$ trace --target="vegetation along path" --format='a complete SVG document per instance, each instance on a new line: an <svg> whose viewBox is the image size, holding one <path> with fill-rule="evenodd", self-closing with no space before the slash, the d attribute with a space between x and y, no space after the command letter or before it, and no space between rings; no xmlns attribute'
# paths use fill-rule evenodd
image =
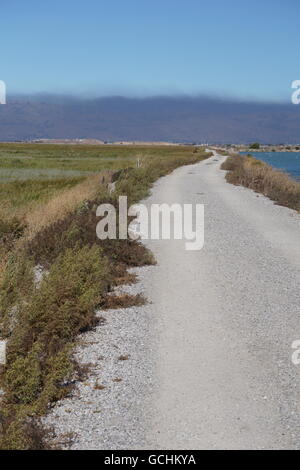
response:
<svg viewBox="0 0 300 470"><path fill-rule="evenodd" d="M144 306L105 312L106 324L90 334L90 343L79 354L85 362L102 357L94 379L103 383L103 389L82 384L77 396L59 403L47 419L61 432L78 431L73 448L165 448L169 449L236 448L298 448L300 440L300 366L292 362L292 342L300 338L300 252L299 247L300 215L295 211L276 205L270 200L248 189L228 184L220 167L225 158L216 154L209 159L194 165L182 167L157 182L147 203L205 203L205 245L201 251L185 251L185 241L150 241L146 243L156 256L158 265L139 269L140 283L127 290L141 289L150 302Z"/></svg>

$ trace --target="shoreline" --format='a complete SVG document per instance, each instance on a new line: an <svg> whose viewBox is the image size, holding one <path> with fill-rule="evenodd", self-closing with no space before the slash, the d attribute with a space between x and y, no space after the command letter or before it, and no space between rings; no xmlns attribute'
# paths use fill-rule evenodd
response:
<svg viewBox="0 0 300 470"><path fill-rule="evenodd" d="M221 169L227 171L226 178L227 182L240 186L244 186L262 194L278 204L300 212L300 182L289 174L274 167L263 161L256 158L249 154L246 155L238 154L228 156L221 166Z"/></svg>
<svg viewBox="0 0 300 470"><path fill-rule="evenodd" d="M286 174L292 179L297 182L300 182L300 151L292 152L262 152L258 150L252 151L246 152L241 152L238 154L245 156L250 155L254 158L261 161L266 164L271 166L276 171L280 171L285 174ZM290 168L291 162L291 154L297 154L293 159L292 165ZM279 161L283 163L277 166L278 158L282 159ZM280 154L284 154L286 155L280 158ZM264 154L266 154L265 160L264 158ZM298 167L296 166L298 162Z"/></svg>

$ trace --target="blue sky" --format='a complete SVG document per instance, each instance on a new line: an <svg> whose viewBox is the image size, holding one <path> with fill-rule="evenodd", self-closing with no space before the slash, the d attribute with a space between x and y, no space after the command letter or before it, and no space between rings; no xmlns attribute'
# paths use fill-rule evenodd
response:
<svg viewBox="0 0 300 470"><path fill-rule="evenodd" d="M84 0L1 0L1 25L0 34L1 46L0 79L6 82L9 93L35 93L42 92L79 94L96 96L111 95L142 96L166 94L207 94L219 97L233 97L273 101L290 100L292 80L300 79L299 40L300 0Z"/></svg>

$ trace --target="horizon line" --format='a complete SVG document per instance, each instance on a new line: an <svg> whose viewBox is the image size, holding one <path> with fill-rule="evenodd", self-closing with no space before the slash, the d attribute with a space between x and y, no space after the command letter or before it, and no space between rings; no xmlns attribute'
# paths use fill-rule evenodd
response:
<svg viewBox="0 0 300 470"><path fill-rule="evenodd" d="M173 94L163 93L139 95L111 93L112 94L99 94L51 92L44 91L46 92L8 92L7 95L8 105L10 99L48 99L62 99L78 101L91 101L107 99L121 99L141 101L160 99L181 100L181 99L192 100L202 100L214 102L219 102L237 104L254 104L285 105L292 104L290 100L279 100L267 98L265 99L259 98L241 97L225 95L224 96L205 93L171 93Z"/></svg>

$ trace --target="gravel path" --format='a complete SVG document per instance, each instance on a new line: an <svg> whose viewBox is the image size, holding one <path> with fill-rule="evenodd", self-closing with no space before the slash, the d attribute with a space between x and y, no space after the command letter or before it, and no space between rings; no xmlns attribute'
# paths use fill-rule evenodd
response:
<svg viewBox="0 0 300 470"><path fill-rule="evenodd" d="M163 449L300 448L300 366L292 364L292 342L300 338L300 251L299 247L300 215L244 188L228 185L219 166L224 157L216 156L198 164L180 168L157 182L147 203L205 203L205 245L201 251L186 251L184 241L152 241L146 242L157 258L158 266L138 269L139 283L126 289L130 292L143 292L151 302L147 306L105 312L106 323L81 337L84 344L77 349L80 362L94 363L93 373L87 383L78 385L75 396L58 404L47 418L47 423L54 425L59 433L73 432L79 434L72 445L73 449L121 449L142 448ZM95 383L101 384L106 388L94 390ZM119 360L120 355L128 356L128 360Z"/></svg>

